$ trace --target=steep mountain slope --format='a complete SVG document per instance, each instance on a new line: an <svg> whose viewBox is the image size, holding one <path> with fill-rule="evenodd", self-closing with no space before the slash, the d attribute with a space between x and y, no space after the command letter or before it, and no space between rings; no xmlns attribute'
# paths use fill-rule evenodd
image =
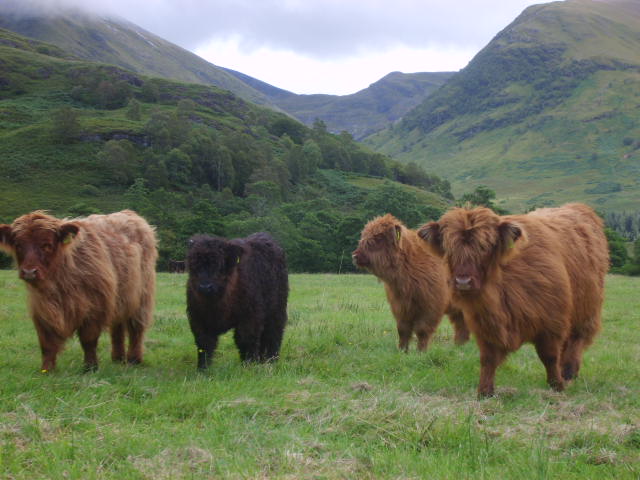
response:
<svg viewBox="0 0 640 480"><path fill-rule="evenodd" d="M537 205L573 200L587 201L603 209L636 208L640 192L640 5L632 0L569 0L528 7L515 21L496 36L463 70L411 112L394 128L368 139L368 143L405 161L413 160L448 178L459 193L484 183L495 190L507 206L518 210Z"/></svg>
<svg viewBox="0 0 640 480"><path fill-rule="evenodd" d="M4 0L0 4L0 27L16 32L22 35L56 45L66 51L86 60L116 65L137 73L186 82L212 85L229 90L242 98L259 104L272 105L264 95L238 79L223 69L212 64L192 53L153 34L122 18L106 17L88 13L81 10L58 10L54 13L34 10L32 6L26 9L20 7L20 3L13 0Z"/></svg>
<svg viewBox="0 0 640 480"><path fill-rule="evenodd" d="M346 130L359 140L380 130L395 122L420 103L452 76L454 72L428 72L407 74L399 72L392 72L367 88L353 94L340 96L316 94L312 95L298 95L275 87L232 70L228 71L267 96L275 105L310 126L317 119L323 120L330 132L338 133Z"/></svg>
<svg viewBox="0 0 640 480"><path fill-rule="evenodd" d="M56 45L82 59L116 65L137 73L186 82L212 85L229 90L246 100L283 111L309 125L317 118L321 118L332 132L348 131L358 139L387 127L421 102L452 74L448 72L404 74L397 72L392 73L362 91L347 96L321 95L299 95L278 88L239 72L219 67L121 18L105 17L78 10L58 9L54 12L35 10L31 4L24 8L19 0L3 0L0 4L0 26L26 36Z"/></svg>

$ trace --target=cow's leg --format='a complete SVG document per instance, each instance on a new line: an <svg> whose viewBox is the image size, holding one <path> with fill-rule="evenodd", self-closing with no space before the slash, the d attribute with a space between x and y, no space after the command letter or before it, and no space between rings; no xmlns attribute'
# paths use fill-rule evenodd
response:
<svg viewBox="0 0 640 480"><path fill-rule="evenodd" d="M206 370L211 365L216 347L218 343L218 335L205 330L204 324L207 322L207 318L199 312L194 313L191 309L189 316L189 322L194 338L197 350L197 368L200 370Z"/></svg>
<svg viewBox="0 0 640 480"><path fill-rule="evenodd" d="M152 324L153 318L154 295L155 289L155 273L152 271L150 283L142 294L140 306L138 310L125 322L129 339L127 354L126 358L128 364L139 364L143 362L144 336L147 328Z"/></svg>
<svg viewBox="0 0 640 480"><path fill-rule="evenodd" d="M273 321L264 328L260 340L260 361L264 362L278 359L280 349L286 321L286 312L283 313L277 313L272 316Z"/></svg>
<svg viewBox="0 0 640 480"><path fill-rule="evenodd" d="M495 373L497 368L504 360L508 352L505 350L498 348L479 339L477 341L480 351L480 362L481 366L480 373L480 380L478 388L478 397L481 398L493 396L495 391L495 387L494 383L495 379Z"/></svg>
<svg viewBox="0 0 640 480"><path fill-rule="evenodd" d="M414 329L418 338L417 347L418 351L422 351L426 350L427 346L441 319L441 316L427 316L414 322Z"/></svg>
<svg viewBox="0 0 640 480"><path fill-rule="evenodd" d="M450 312L449 311L448 316L450 321L453 326L454 330L454 343L457 345L463 345L468 341L470 337L470 333L464 321L464 316L462 312L457 310L454 310Z"/></svg>
<svg viewBox="0 0 640 480"><path fill-rule="evenodd" d="M402 320L397 320L397 328L399 339L398 348L407 354L409 346L410 341L413 331L411 322L405 319L400 319Z"/></svg>
<svg viewBox="0 0 640 480"><path fill-rule="evenodd" d="M111 339L111 355L112 361L117 362L123 362L125 359L125 327L123 323L119 323L119 324L112 326L110 331Z"/></svg>
<svg viewBox="0 0 640 480"><path fill-rule="evenodd" d="M218 335L209 335L201 333L196 336L197 358L197 368L200 370L206 370L211 365L213 357L218 341Z"/></svg>
<svg viewBox="0 0 640 480"><path fill-rule="evenodd" d="M539 338L534 342L536 350L540 359L546 368L548 384L556 391L564 391L564 381L560 373L560 364L561 348L562 342L554 337L544 336Z"/></svg>
<svg viewBox="0 0 640 480"><path fill-rule="evenodd" d="M260 358L260 344L262 333L261 328L248 328L255 325L255 324L248 326L237 326L234 332L234 339L238 349L242 361L245 362L258 361Z"/></svg>
<svg viewBox="0 0 640 480"><path fill-rule="evenodd" d="M146 326L132 317L127 323L127 331L129 339L127 354L127 363L134 365L142 363L143 357L143 343Z"/></svg>
<svg viewBox="0 0 640 480"><path fill-rule="evenodd" d="M583 351L586 343L584 339L573 332L564 344L561 360L562 376L565 381L568 381L577 378L581 363Z"/></svg>
<svg viewBox="0 0 640 480"><path fill-rule="evenodd" d="M99 338L101 332L100 327L91 323L93 322L87 322L84 326L78 330L78 336L84 352L84 371L88 372L97 370L98 366L97 351L98 338Z"/></svg>
<svg viewBox="0 0 640 480"><path fill-rule="evenodd" d="M41 323L36 320L34 323L37 333L42 355L41 373L47 373L52 370L55 369L57 356L64 344L65 339L55 333L48 330L42 327Z"/></svg>

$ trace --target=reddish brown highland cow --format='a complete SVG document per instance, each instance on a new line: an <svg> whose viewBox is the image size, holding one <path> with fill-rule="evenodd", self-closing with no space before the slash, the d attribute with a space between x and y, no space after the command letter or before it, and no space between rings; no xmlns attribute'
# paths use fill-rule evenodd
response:
<svg viewBox="0 0 640 480"><path fill-rule="evenodd" d="M358 247L352 254L355 265L371 272L383 282L390 306L397 323L400 350L407 351L411 337L414 331L418 339L418 350L425 350L431 337L441 320L443 314L447 313L455 329L455 344L464 344L469 338L469 334L460 311L449 307L450 294L447 284L448 275L442 260L432 253L430 248L420 240L415 231L408 229L391 214L376 218L367 223L362 232Z"/></svg>
<svg viewBox="0 0 640 480"><path fill-rule="evenodd" d="M566 382L576 377L580 368L583 350L591 344L600 327L605 275L609 266L608 247L601 220L587 205L575 203L558 208L540 209L525 215L499 216L487 208L466 209L456 208L448 212L438 221L423 226L417 233L445 258L453 279L453 304L462 309L468 326L476 338L480 351L481 370L478 391L480 396L493 396L495 371L509 353L519 349L524 342L533 342L540 359L545 366L549 385L556 390L563 391Z"/></svg>
<svg viewBox="0 0 640 480"><path fill-rule="evenodd" d="M0 225L0 247L14 255L21 279L26 282L31 313L42 351L42 372L55 368L56 358L65 341L77 331L84 353L85 370L97 369L96 349L101 330L110 328L112 342L112 360L125 361L124 330L129 335L129 348L125 358L130 363L142 362L144 333L152 321L155 292L155 266L157 255L155 232L144 219L133 212L127 210L109 215L92 215L83 219L61 220L38 211L17 218L12 225Z"/></svg>

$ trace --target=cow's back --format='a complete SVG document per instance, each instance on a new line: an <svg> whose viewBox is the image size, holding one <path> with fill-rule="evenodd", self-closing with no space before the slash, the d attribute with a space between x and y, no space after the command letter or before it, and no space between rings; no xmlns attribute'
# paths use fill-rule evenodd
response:
<svg viewBox="0 0 640 480"><path fill-rule="evenodd" d="M114 294L116 298L116 309L114 316L120 318L135 316L135 312L155 295L155 266L157 258L157 243L154 229L140 216L129 210L125 210L107 215L92 215L77 222L86 229L85 247L104 251L96 253L96 269L101 270L102 275L115 277Z"/></svg>

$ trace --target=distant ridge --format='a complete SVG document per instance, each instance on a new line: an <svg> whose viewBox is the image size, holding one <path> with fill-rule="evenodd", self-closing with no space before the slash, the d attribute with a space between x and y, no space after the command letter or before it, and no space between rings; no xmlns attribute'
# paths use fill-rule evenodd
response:
<svg viewBox="0 0 640 480"><path fill-rule="evenodd" d="M301 95L277 88L238 72L226 70L268 97L270 101L305 124L310 125L317 119L322 119L330 131L336 133L347 131L359 140L378 131L395 122L420 103L450 78L455 72L436 72L410 73L392 72L371 85L367 88L353 94L340 96L323 94L313 94Z"/></svg>
<svg viewBox="0 0 640 480"><path fill-rule="evenodd" d="M640 189L640 3L626 0L570 0L531 6L501 32L460 72L408 114L394 127L366 139L368 144L403 161L414 161L450 180L456 193L468 191L485 184L499 193L506 207L519 211L537 206L577 200L586 201L602 210L637 208Z"/></svg>

